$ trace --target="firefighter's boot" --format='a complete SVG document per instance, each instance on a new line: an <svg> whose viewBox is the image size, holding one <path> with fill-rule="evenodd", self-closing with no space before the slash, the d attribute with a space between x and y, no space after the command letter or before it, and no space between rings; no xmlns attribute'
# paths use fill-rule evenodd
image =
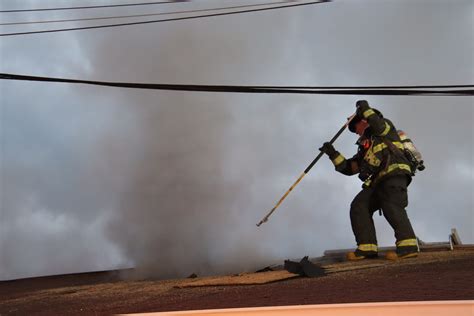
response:
<svg viewBox="0 0 474 316"><path fill-rule="evenodd" d="M414 258L418 256L418 253L416 252L412 252L398 253L394 251L388 251L386 254L386 259L391 260L396 260L403 259Z"/></svg>
<svg viewBox="0 0 474 316"><path fill-rule="evenodd" d="M346 255L346 259L349 261L354 261L366 259L373 259L378 257L377 251L363 251L359 249L356 249L356 250L352 252L348 252Z"/></svg>

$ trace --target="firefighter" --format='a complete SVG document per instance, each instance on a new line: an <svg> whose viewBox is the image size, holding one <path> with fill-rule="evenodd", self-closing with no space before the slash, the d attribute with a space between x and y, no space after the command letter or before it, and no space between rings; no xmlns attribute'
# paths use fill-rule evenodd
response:
<svg viewBox="0 0 474 316"><path fill-rule="evenodd" d="M387 119L377 110L370 107L367 101L360 100L355 103L357 108L356 115L349 125L350 131L360 136L357 142L358 151L352 158L348 159L341 155L328 141L319 149L329 156L335 167L336 171L346 175L352 175L357 174L363 182L362 189L353 200L350 207L350 216L352 229L357 243L357 249L347 254L347 260L357 260L378 257L378 249L373 214L379 209L394 230L396 241L396 252L388 252L385 258L393 260L404 258L416 257L418 252L417 240L411 224L405 209L408 204L407 188L411 181L412 170L407 160L400 150L403 146L396 129L391 121Z"/></svg>

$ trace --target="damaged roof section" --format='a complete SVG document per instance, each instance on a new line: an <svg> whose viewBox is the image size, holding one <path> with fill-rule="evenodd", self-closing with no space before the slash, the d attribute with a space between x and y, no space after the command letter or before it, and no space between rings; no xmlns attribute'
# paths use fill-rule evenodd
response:
<svg viewBox="0 0 474 316"><path fill-rule="evenodd" d="M390 261L382 258L356 261L337 261L346 253L339 250L328 250L329 255L314 259L306 258L294 262L303 265L308 262L324 271L324 275L310 278L285 270L283 264L268 267L258 272L221 276L203 277L193 276L185 279L163 280L138 279L124 280L119 277L124 274L134 274L129 270L99 272L36 278L0 282L0 315L14 310L14 314L31 314L38 313L78 315L89 314L105 315L145 311L160 311L261 306L346 303L427 300L472 300L474 296L472 265L474 254L474 246L453 242L452 248L446 242L432 243L420 243L421 251L417 258ZM359 286L362 284L377 284L377 286Z"/></svg>
<svg viewBox="0 0 474 316"><path fill-rule="evenodd" d="M347 252L353 249L344 249L326 250L323 257L312 258L304 257L300 261L285 260L283 264L268 266L253 273L245 273L229 276L219 276L199 278L184 283L175 287L179 288L213 286L254 285L271 283L301 277L322 277L326 275L351 271L371 269L394 265L404 266L409 265L416 265L439 262L447 262L450 260L461 259L465 256L471 256L474 249L474 245L468 245L462 244L461 240L455 228L453 228L449 236L449 240L445 242L424 242L420 239L418 239L419 248L420 252L417 258L407 259L403 259L396 261L391 261L384 258L386 252L395 250L395 247L383 247L379 248L380 258L357 261L346 261L345 257Z"/></svg>

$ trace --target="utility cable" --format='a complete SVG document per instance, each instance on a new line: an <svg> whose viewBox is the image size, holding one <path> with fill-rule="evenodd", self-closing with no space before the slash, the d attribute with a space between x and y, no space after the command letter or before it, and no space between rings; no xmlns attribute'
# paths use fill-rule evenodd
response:
<svg viewBox="0 0 474 316"><path fill-rule="evenodd" d="M449 85L450 89L441 89L447 86L423 86L426 90L412 89L406 85L404 89L398 89L393 86L366 87L362 88L358 87L332 87L313 87L309 89L299 89L290 87L283 88L276 86L265 86L265 88L260 88L256 86L207 85L167 84L134 83L118 82L109 82L71 79L22 75L14 74L0 73L0 79L7 80L35 81L40 82L74 83L113 87L144 89L163 90L186 91L214 92L247 93L311 94L350 95L430 95L435 96L439 95L444 96L474 96L474 85ZM413 86L417 88L422 86ZM453 89L459 87L462 89Z"/></svg>
<svg viewBox="0 0 474 316"><path fill-rule="evenodd" d="M461 88L469 88L474 87L474 85L401 85L399 86L252 86L253 88L266 89L276 88L281 89L341 89L383 89L387 88L394 89L438 89Z"/></svg>
<svg viewBox="0 0 474 316"><path fill-rule="evenodd" d="M4 10L0 10L0 13L9 13L26 12L49 11L69 10L82 9L90 9L105 8L118 7L141 6L150 5L167 4L179 2L186 2L190 0L175 0L173 1L161 1L157 2L139 3L118 4L112 5L87 6L69 7L44 8L32 9L26 9Z"/></svg>
<svg viewBox="0 0 474 316"><path fill-rule="evenodd" d="M237 9L248 8L253 7L273 5L287 3L292 0L287 0L285 1L256 4L225 7L205 9L190 10L184 11L165 12L157 13L140 14L130 15L112 16L89 18L68 19L52 20L35 21L21 22L14 22L0 23L1 26L14 25L42 24L51 23L77 22L88 21L114 19L132 18L154 16L195 13L204 12L208 12L224 10Z"/></svg>
<svg viewBox="0 0 474 316"><path fill-rule="evenodd" d="M10 36L29 35L34 34L53 33L58 32L73 31L93 29L106 28L126 26L155 23L185 20L211 17L240 14L254 12L264 11L287 8L312 5L330 2L333 0L322 0L320 1L314 1L306 3L302 3L264 8L244 10L228 12L201 15L184 17L164 19L159 20L145 21L114 24L71 28L56 29L37 31L22 32L6 33L0 33L0 36Z"/></svg>

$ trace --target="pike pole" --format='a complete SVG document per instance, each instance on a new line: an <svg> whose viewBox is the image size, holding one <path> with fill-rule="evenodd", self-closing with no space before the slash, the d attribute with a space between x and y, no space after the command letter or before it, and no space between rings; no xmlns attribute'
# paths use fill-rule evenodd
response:
<svg viewBox="0 0 474 316"><path fill-rule="evenodd" d="M317 155L317 156L309 165L299 177L296 181L289 189L281 198L278 202L262 220L257 224L255 224L259 227L262 224L268 221L268 220L271 215L280 205L283 201L296 186L304 177L311 169L316 163L323 155L325 153L321 152ZM328 143L333 144L335 141L343 132L352 120L356 115L355 113L349 117L347 121L340 129L336 134Z"/></svg>

